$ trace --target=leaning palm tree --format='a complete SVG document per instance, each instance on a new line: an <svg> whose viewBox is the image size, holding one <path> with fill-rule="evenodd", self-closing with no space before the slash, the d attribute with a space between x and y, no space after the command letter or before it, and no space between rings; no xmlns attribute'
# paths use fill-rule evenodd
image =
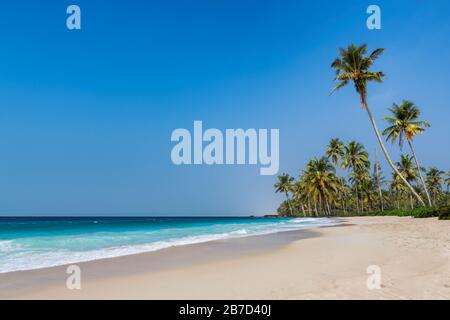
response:
<svg viewBox="0 0 450 320"><path fill-rule="evenodd" d="M343 158L344 154L344 146L343 142L339 139L335 138L330 140L330 142L327 146L326 155L329 160L331 158L332 162L336 165L338 165L339 161Z"/></svg>
<svg viewBox="0 0 450 320"><path fill-rule="evenodd" d="M284 193L286 197L286 200L288 204L290 215L294 214L293 213L293 212L289 197L289 192L293 191L292 190L292 185L295 179L288 174L284 174L280 176L278 176L278 182L274 185L276 193Z"/></svg>
<svg viewBox="0 0 450 320"><path fill-rule="evenodd" d="M386 140L393 143L398 139L400 149L402 150L404 140L406 140L414 157L417 172L418 172L420 180L425 191L429 205L432 206L431 198L420 169L421 168L412 142L413 138L419 134L424 132L426 127L430 127L429 123L425 121L419 120L420 111L414 103L410 101L404 101L400 106L394 103L392 107L388 109L392 113L392 117L386 117L385 120L389 122L390 126L383 131L383 135L387 135Z"/></svg>
<svg viewBox="0 0 450 320"><path fill-rule="evenodd" d="M426 183L432 195L433 203L434 204L436 204L436 200L437 196L441 193L442 189L442 185L444 182L444 177L443 179L444 172L435 167L432 167L427 171L426 176Z"/></svg>
<svg viewBox="0 0 450 320"><path fill-rule="evenodd" d="M376 123L368 106L367 101L367 83L374 81L381 84L385 75L383 72L374 72L370 70L375 60L385 51L381 48L377 49L367 56L367 45L357 46L353 44L344 49L340 48L340 57L334 60L331 66L336 72L336 77L334 80L338 83L332 91L332 93L352 82L356 90L360 97L360 102L363 109L367 112L379 143L388 163L394 171L408 187L421 204L425 206L425 204L420 196L401 174L393 162L384 144Z"/></svg>
<svg viewBox="0 0 450 320"><path fill-rule="evenodd" d="M397 164L398 167L403 177L411 184L417 180L418 173L417 172L413 165L413 157L411 156L405 155L401 155L401 160ZM415 208L414 207L412 195L412 193L410 193L410 199L411 209Z"/></svg>

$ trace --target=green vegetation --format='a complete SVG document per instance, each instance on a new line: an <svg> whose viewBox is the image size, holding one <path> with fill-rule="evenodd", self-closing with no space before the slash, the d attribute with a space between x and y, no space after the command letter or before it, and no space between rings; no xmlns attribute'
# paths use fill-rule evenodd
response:
<svg viewBox="0 0 450 320"><path fill-rule="evenodd" d="M388 125L381 135L367 103L367 83L372 82L382 83L385 74L380 71L375 72L371 70L376 59L383 53L384 49L377 49L367 56L367 45L357 46L351 45L344 49L340 49L340 56L331 64L336 73L335 81L338 82L332 93L352 83L359 96L362 109L367 112L373 129L382 151L392 171L390 181L385 178L378 160L377 150L375 150L375 160L372 164L370 155L362 144L356 141L350 141L346 144L339 138L332 138L326 148L323 156L310 160L297 179L287 174L280 175L275 186L276 192L284 193L286 200L279 206L278 213L283 216L375 216L379 215L410 216L419 218L434 217L449 219L450 205L450 172L446 173L435 167L427 169L421 167L412 141L432 125L420 118L420 110L413 102L405 100L399 105L394 103L388 110L392 114L384 119ZM403 153L395 164L383 143L382 134L388 142L397 142L402 152L404 141L408 143L410 154Z"/></svg>
<svg viewBox="0 0 450 320"><path fill-rule="evenodd" d="M342 217L363 216L394 216L403 217L426 218L438 217L442 220L446 220L450 219L450 207L445 207L436 208L432 207L426 207L411 209L405 210L407 209L401 209L382 211L373 211L362 213L349 213L337 212L338 216Z"/></svg>

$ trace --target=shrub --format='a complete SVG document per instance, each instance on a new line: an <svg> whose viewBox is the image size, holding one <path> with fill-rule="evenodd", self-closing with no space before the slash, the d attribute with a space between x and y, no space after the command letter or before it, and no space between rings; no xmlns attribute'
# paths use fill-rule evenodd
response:
<svg viewBox="0 0 450 320"><path fill-rule="evenodd" d="M406 217L423 218L440 217L450 219L450 207L440 208L430 208L420 208L405 210L407 209L399 209L382 211L378 211L358 213L353 212L349 213L338 212L337 215L342 217L349 216L391 216Z"/></svg>
<svg viewBox="0 0 450 320"><path fill-rule="evenodd" d="M442 220L450 220L450 206L445 206L447 207L443 207L439 208L439 219Z"/></svg>

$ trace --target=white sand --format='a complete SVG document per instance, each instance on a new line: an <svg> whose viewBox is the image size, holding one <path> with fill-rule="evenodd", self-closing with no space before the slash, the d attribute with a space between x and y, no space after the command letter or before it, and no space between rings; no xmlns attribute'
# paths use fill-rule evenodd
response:
<svg viewBox="0 0 450 320"><path fill-rule="evenodd" d="M163 253L151 253L80 264L83 272L82 291L68 291L65 286L65 269L61 267L0 275L0 298L39 299L241 299L441 299L450 299L450 221L388 217L354 218L342 219L350 225L314 230L311 238L300 239L301 231L290 235L290 240L271 247L259 239L246 240L254 243L246 249L233 255L233 244L245 247L236 240L222 241L220 245L212 243L182 247ZM381 290L369 290L366 285L368 275L366 271L371 264L381 267ZM278 234L278 241L287 235ZM255 245L258 240L262 246Z"/></svg>

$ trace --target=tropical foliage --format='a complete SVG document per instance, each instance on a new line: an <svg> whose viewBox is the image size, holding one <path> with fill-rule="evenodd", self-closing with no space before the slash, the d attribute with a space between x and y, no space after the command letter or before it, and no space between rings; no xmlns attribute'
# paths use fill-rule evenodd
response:
<svg viewBox="0 0 450 320"><path fill-rule="evenodd" d="M369 215L377 212L406 211L423 207L397 173L393 172L390 180L385 179L377 161L371 162L369 153L361 143L353 141L341 145L338 157L332 157L336 152L330 152L330 147L337 139L332 139L325 149L325 157L311 159L301 171L297 179L287 174L280 175L275 186L276 192L284 193L286 200L279 206L278 213L284 216L322 216ZM433 201L433 207L449 205L450 172L446 174L442 171L434 167L426 170L425 180ZM402 154L396 164L400 173L419 195L425 196L425 192L420 182L419 174L416 169L412 155ZM342 176L338 176L337 172L341 172Z"/></svg>
<svg viewBox="0 0 450 320"><path fill-rule="evenodd" d="M375 160L372 164L369 153L362 144L356 141L343 142L338 138L331 139L324 151L324 155L309 161L296 179L286 174L280 175L274 189L285 194L286 200L280 205L278 212L282 215L324 216L337 215L367 214L375 212L388 214L405 210L418 213L419 216L443 215L448 218L448 209L438 214L435 207L449 205L450 195L450 172L446 173L435 167L425 169L420 165L414 146L414 139L430 127L429 123L420 119L421 113L418 107L413 102L406 100L399 105L394 103L389 109L390 116L386 117L387 126L381 135L367 103L367 85L371 82L382 83L385 74L381 71L372 71L373 63L383 53L384 49L377 49L368 54L367 45L357 46L353 44L340 50L339 57L334 60L331 66L337 74L334 80L337 84L332 93L351 83L359 96L362 109L366 111L381 149L392 171L389 175L391 179L387 180L378 161L377 150L375 150ZM393 161L383 141L384 134L386 141L397 142L402 153L404 142L408 143L410 154L401 154L397 162ZM427 199L427 205L423 200Z"/></svg>
<svg viewBox="0 0 450 320"><path fill-rule="evenodd" d="M367 86L369 82L382 83L385 75L382 71L372 71L371 68L378 57L385 51L382 47L377 49L367 56L367 45L357 46L352 44L345 48L341 48L339 57L334 60L331 66L336 71L336 76L334 80L337 84L332 91L332 93L344 87L352 82L360 98L360 102L362 109L366 111L371 123L378 141L388 163L394 171L410 190L412 194L416 197L421 204L425 204L422 198L401 174L393 162L383 142L375 120L367 103Z"/></svg>

